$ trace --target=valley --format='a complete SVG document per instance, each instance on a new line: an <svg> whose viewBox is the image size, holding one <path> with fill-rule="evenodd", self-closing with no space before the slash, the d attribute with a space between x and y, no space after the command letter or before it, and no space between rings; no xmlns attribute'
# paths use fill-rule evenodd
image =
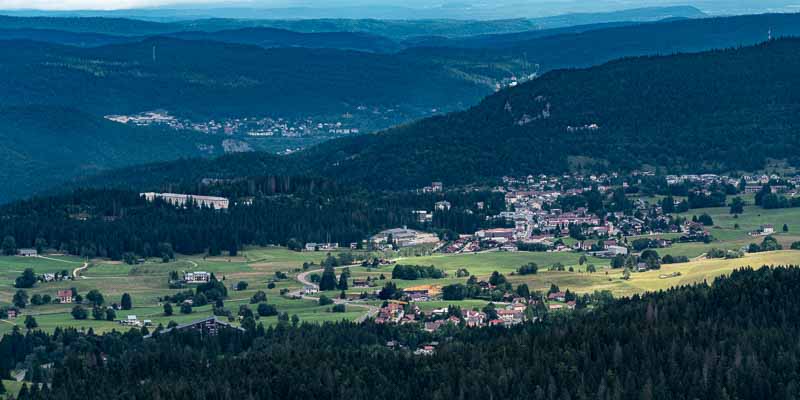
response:
<svg viewBox="0 0 800 400"><path fill-rule="evenodd" d="M794 399L800 397L800 302L800 135L800 14L782 1L699 0L685 6L648 3L627 9L619 2L404 3L288 1L279 7L263 0L193 4L167 0L94 3L90 0L34 1L23 9L0 2L0 347L0 400L364 399L532 399L539 400Z"/></svg>

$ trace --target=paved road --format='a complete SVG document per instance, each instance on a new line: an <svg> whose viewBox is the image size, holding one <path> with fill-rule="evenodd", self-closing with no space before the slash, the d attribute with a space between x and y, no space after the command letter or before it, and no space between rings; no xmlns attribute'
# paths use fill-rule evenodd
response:
<svg viewBox="0 0 800 400"><path fill-rule="evenodd" d="M369 318L374 317L379 311L378 307L353 301L334 298L334 304L344 304L348 306L363 308L367 310L367 312L355 321L359 323L364 321ZM317 284L310 281L309 276L315 273L322 273L324 269L317 269L303 272L297 275L296 279L305 286L320 288ZM310 300L318 300L320 297L306 295L303 288L294 292L290 292L291 297L292 296ZM335 267L334 270L360 266L360 263L351 265Z"/></svg>

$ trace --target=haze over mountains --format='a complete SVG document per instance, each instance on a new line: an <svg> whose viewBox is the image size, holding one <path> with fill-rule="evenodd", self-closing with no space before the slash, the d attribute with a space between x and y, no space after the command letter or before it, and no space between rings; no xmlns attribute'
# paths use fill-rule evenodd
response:
<svg viewBox="0 0 800 400"><path fill-rule="evenodd" d="M443 20L413 21L345 20L264 21L260 20L208 20L161 23L141 20L100 18L0 17L0 65L5 78L0 85L0 106L9 117L0 121L0 131L7 137L22 134L44 146L51 145L45 158L30 151L27 143L9 140L0 162L12 184L0 189L0 201L24 196L105 169L147 162L223 154L225 140L252 142L254 138L230 134L223 136L158 128L141 134L139 127L114 124L102 119L109 114L128 115L161 109L188 121L225 121L238 118L266 118L357 123L364 132L383 129L435 114L466 109L499 89L555 69L592 66L621 57L688 52L755 44L766 40L770 31L774 37L800 35L800 14L772 14L719 18L687 18L702 16L696 8L680 7L665 9L639 9L626 12L560 17L564 25L578 20L593 23L546 30L533 28L544 20L464 21ZM298 171L334 174L332 165L370 156L372 150L396 154L370 137L343 140L308 151L322 164L298 166ZM62 134L57 118L76 121L89 128L69 131L79 143L102 137L102 127L114 127L114 140L100 141L86 153L51 141ZM428 138L396 144L413 153L428 146ZM413 132L454 115L399 128L391 132ZM32 115L46 114L52 109L51 124L26 125ZM410 176L393 182L410 186L429 176L410 170ZM381 163L357 165L360 173L379 174ZM507 128L500 123L484 134L503 136ZM386 178L359 177L377 186L387 186ZM640 22L667 14L683 17L659 22ZM430 173L443 179L452 173L436 166ZM125 151L127 143L141 143L136 154ZM435 127L459 136L462 129ZM268 155L256 154L245 157L272 160ZM26 161L37 168L16 168ZM103 151L116 156L110 157L93 155ZM252 146L236 144L237 152ZM630 21L616 21L623 14ZM268 144L252 148L276 148ZM447 154L450 145L439 149ZM272 143L268 137L259 143Z"/></svg>

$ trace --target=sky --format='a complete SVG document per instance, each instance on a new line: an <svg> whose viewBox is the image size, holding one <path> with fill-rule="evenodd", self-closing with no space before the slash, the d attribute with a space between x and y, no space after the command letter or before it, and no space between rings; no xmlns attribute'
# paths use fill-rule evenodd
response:
<svg viewBox="0 0 800 400"><path fill-rule="evenodd" d="M326 8L351 7L380 7L391 6L418 9L428 9L443 6L447 8L454 6L468 10L472 8L498 8L512 10L519 7L528 8L533 7L543 13L550 11L600 11L648 6L681 5L693 5L710 12L729 10L733 13L767 11L800 11L800 0L0 0L0 10L48 10L59 11L82 10L126 10L144 8L240 7L247 8L276 8L299 7Z"/></svg>

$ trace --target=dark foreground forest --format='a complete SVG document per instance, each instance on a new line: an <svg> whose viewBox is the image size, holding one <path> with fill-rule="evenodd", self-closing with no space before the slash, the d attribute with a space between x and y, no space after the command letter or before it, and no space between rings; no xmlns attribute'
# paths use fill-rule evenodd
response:
<svg viewBox="0 0 800 400"><path fill-rule="evenodd" d="M39 332L8 335L0 343L0 373L7 374L15 363L34 363L33 381L48 383L22 389L20 400L47 399L533 399L788 399L800 396L800 304L795 300L800 290L800 267L744 269L710 283L613 301L570 317L545 316L544 322L515 327L480 329L453 328L432 336L411 326L397 327L347 323L294 326L288 322L268 330L254 324L245 332L230 331L202 341L198 333L170 333L143 340L139 331L101 336L58 329L52 336ZM414 348L433 340L440 342L434 355L413 355ZM408 347L394 350L385 345L393 339Z"/></svg>

